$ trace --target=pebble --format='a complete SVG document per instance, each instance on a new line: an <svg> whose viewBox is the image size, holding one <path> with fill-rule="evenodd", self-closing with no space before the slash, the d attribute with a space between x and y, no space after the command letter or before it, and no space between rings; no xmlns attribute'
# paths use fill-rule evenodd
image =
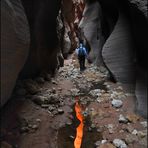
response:
<svg viewBox="0 0 148 148"><path fill-rule="evenodd" d="M21 133L25 133L29 131L29 128L27 127L22 127L20 130Z"/></svg>
<svg viewBox="0 0 148 148"><path fill-rule="evenodd" d="M34 130L38 129L38 125L34 124L36 125L32 125L32 129L36 129Z"/></svg>
<svg viewBox="0 0 148 148"><path fill-rule="evenodd" d="M138 132L135 128L132 133L133 135L137 135Z"/></svg>
<svg viewBox="0 0 148 148"><path fill-rule="evenodd" d="M101 143L102 144L106 143L108 141L106 140L102 140Z"/></svg>
<svg viewBox="0 0 148 148"><path fill-rule="evenodd" d="M145 131L138 131L137 133L138 137L143 138L147 136L147 130L143 130Z"/></svg>
<svg viewBox="0 0 148 148"><path fill-rule="evenodd" d="M94 147L97 147L101 145L101 141L96 141L94 145L96 146Z"/></svg>
<svg viewBox="0 0 148 148"><path fill-rule="evenodd" d="M48 108L50 106L47 104L42 104L41 107L44 108Z"/></svg>
<svg viewBox="0 0 148 148"><path fill-rule="evenodd" d="M144 121L139 123L145 128L147 128L147 121Z"/></svg>
<svg viewBox="0 0 148 148"><path fill-rule="evenodd" d="M127 146L125 142L123 140L119 139L115 139L114 138L113 143L117 148L127 148Z"/></svg>
<svg viewBox="0 0 148 148"><path fill-rule="evenodd" d="M65 113L64 112L64 110L62 109L58 109L58 113L61 114Z"/></svg>
<svg viewBox="0 0 148 148"><path fill-rule="evenodd" d="M130 144L135 142L138 141L138 137L135 135L128 134L128 136L127 134L125 140L127 144Z"/></svg>
<svg viewBox="0 0 148 148"><path fill-rule="evenodd" d="M123 103L121 100L119 100L113 99L112 104L113 107L118 108L122 107Z"/></svg>
<svg viewBox="0 0 148 148"><path fill-rule="evenodd" d="M121 114L120 114L119 119L119 123L126 123L124 124L128 123L128 120Z"/></svg>
<svg viewBox="0 0 148 148"><path fill-rule="evenodd" d="M39 119L36 119L36 122L41 122L41 119L37 118Z"/></svg>
<svg viewBox="0 0 148 148"><path fill-rule="evenodd" d="M129 122L136 123L140 118L140 117L134 114L130 114L125 117L127 118Z"/></svg>
<svg viewBox="0 0 148 148"><path fill-rule="evenodd" d="M32 100L32 101L38 105L40 105L44 104L45 99L47 99L47 97L35 95L31 98Z"/></svg>
<svg viewBox="0 0 148 148"><path fill-rule="evenodd" d="M117 148L115 146L109 143L104 143L106 144L102 144L98 147L96 148Z"/></svg>

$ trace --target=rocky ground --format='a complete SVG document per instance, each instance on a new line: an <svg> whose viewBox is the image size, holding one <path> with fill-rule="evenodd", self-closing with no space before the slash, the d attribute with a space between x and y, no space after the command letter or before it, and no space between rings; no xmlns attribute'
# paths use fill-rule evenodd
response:
<svg viewBox="0 0 148 148"><path fill-rule="evenodd" d="M82 73L80 73L77 61L74 55L69 59L65 61L65 66L58 71L56 76L53 79L49 74L43 73L39 78L18 81L11 100L2 110L1 139L1 144L2 148L62 148L63 146L58 144L59 139L58 138L59 129L68 125L72 125L74 105L77 97L79 98L79 102L82 107L84 119L84 126L85 124L85 119L89 119L91 124L85 128L88 132L92 132L94 128L101 136L91 145L81 145L85 148L136 148L147 148L147 120L134 113L135 105L135 97L132 91L132 87L128 85L123 85L119 83L113 83L107 80L108 73L105 68L101 67L98 68L92 65L87 65L87 69ZM90 144L91 138L86 141ZM68 135L73 138L70 134Z"/></svg>

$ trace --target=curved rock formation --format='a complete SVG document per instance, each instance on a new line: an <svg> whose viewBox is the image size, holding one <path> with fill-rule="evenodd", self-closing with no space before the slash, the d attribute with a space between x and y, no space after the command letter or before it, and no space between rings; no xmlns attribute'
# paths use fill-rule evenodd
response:
<svg viewBox="0 0 148 148"><path fill-rule="evenodd" d="M115 77L117 81L130 84L135 82L134 71L134 52L133 47L132 36L128 19L121 13L123 12L119 12L119 17L117 22L115 26L113 31L105 43L103 47L102 53L104 60L105 63Z"/></svg>
<svg viewBox="0 0 148 148"><path fill-rule="evenodd" d="M1 106L3 106L7 101L11 95L12 92L16 82L16 80L18 77L19 72L21 71L24 64L28 55L28 52L30 40L30 36L28 22L25 15L24 10L20 1L21 0L11 0L13 1L6 0L2 0L1 3Z"/></svg>
<svg viewBox="0 0 148 148"><path fill-rule="evenodd" d="M102 65L103 63L103 61L101 53L102 47L104 43L104 38L102 32L102 24L101 26L102 18L102 11L99 2L95 1L92 2L86 1L86 3L83 14L83 18L82 18L80 23L79 24L79 28L81 29L81 33L87 38L87 42L88 41L91 48L91 50L89 54L89 59L95 63L97 65Z"/></svg>
<svg viewBox="0 0 148 148"><path fill-rule="evenodd" d="M43 1L38 0L34 1L35 0L22 0L23 5L29 22L31 37L31 44L30 49L29 56L25 65L22 72L21 71L20 78L34 77L43 71L49 72L53 74L58 66L58 62L57 58L59 50L58 45L57 24L57 17L59 12L61 1L59 0L51 1L53 0L46 1L48 0L41 0Z"/></svg>

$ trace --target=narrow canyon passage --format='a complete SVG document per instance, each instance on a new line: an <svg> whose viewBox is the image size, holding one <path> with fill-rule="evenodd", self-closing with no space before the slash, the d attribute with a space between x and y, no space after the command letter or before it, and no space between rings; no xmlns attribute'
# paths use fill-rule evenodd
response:
<svg viewBox="0 0 148 148"><path fill-rule="evenodd" d="M79 70L78 60L74 54L67 60L65 60L65 66L59 70L56 76L47 80L39 79L30 79L18 82L15 92L12 99L2 111L2 134L1 138L3 147L33 148L73 148L76 137L82 140L80 146L75 146L75 148L81 147L82 148L91 148L104 146L113 147L120 143L126 147L133 148L146 147L147 139L146 120L134 113L134 101L135 97L132 92L127 92L125 86L111 82L107 80L107 71L103 67L99 69L92 64L86 64L87 69L82 74ZM75 110L75 103L76 103L80 114L84 116L83 123L78 121ZM83 125L83 129L78 133L77 127ZM81 133L81 138L76 136ZM24 87L28 91L24 93ZM78 101L80 106L78 106Z"/></svg>
<svg viewBox="0 0 148 148"><path fill-rule="evenodd" d="M5 148L147 148L147 63L147 51L148 47L147 40L148 36L147 5L147 0L47 0L1 0L1 81L1 97L0 108L1 112L0 137L0 147Z"/></svg>

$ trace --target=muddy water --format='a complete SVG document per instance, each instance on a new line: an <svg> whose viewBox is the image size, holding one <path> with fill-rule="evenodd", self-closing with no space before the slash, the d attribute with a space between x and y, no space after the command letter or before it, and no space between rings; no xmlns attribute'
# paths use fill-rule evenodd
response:
<svg viewBox="0 0 148 148"><path fill-rule="evenodd" d="M76 118L76 114L73 106L73 111L72 115L73 115L72 125L67 125L59 130L58 133L58 148L74 148L74 141L76 137L76 130L80 123L78 119ZM97 129L94 128L90 130L91 123L89 117L89 116L85 118L84 121L83 136L82 141L81 148L93 148L96 146L94 145L96 141L100 140L102 136L101 137L101 133L97 132Z"/></svg>

